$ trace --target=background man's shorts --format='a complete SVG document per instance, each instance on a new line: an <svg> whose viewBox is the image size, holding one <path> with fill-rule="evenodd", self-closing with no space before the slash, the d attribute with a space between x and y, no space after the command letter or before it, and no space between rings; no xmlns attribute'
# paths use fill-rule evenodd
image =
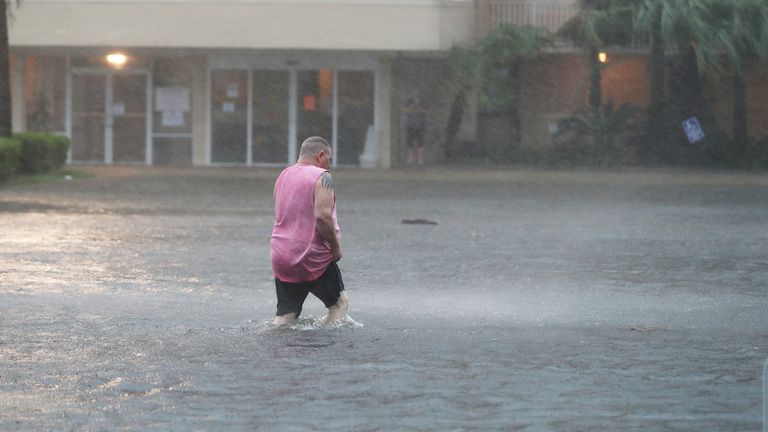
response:
<svg viewBox="0 0 768 432"><path fill-rule="evenodd" d="M408 127L406 131L406 141L408 149L412 149L417 147L424 146L424 141L425 129L421 128Z"/></svg>
<svg viewBox="0 0 768 432"><path fill-rule="evenodd" d="M297 318L301 313L304 301L310 292L324 303L329 308L337 303L341 293L345 288L339 268L336 263L331 263L321 277L314 281L297 283L285 282L275 279L276 292L277 296L277 316L288 314L294 312Z"/></svg>

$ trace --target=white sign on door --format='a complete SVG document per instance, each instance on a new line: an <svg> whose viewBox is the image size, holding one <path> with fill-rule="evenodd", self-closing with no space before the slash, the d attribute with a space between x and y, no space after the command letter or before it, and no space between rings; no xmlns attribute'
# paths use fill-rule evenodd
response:
<svg viewBox="0 0 768 432"><path fill-rule="evenodd" d="M190 111L190 89L185 87L157 87L155 90L155 111L165 111L186 112Z"/></svg>
<svg viewBox="0 0 768 432"><path fill-rule="evenodd" d="M226 87L226 94L228 98L235 99L239 97L239 85L237 84L228 84Z"/></svg>
<svg viewBox="0 0 768 432"><path fill-rule="evenodd" d="M162 125L168 127L181 127L185 125L184 117L184 113L179 111L162 111Z"/></svg>

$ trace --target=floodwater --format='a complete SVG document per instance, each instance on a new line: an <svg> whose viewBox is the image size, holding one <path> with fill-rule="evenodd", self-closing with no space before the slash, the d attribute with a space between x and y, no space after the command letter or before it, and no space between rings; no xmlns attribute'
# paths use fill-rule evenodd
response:
<svg viewBox="0 0 768 432"><path fill-rule="evenodd" d="M334 174L345 256L340 264L351 301L351 322L327 329L316 325L325 310L311 295L298 325L277 330L268 323L276 308L267 251L272 218L271 187L278 170L81 167L96 177L0 188L0 430L251 430L460 431L465 430L584 431L607 430L759 430L762 425L762 372L768 353L768 176L758 174L642 172L558 172L527 170L440 169L377 171L340 170ZM438 224L402 224L403 219L424 219Z"/></svg>

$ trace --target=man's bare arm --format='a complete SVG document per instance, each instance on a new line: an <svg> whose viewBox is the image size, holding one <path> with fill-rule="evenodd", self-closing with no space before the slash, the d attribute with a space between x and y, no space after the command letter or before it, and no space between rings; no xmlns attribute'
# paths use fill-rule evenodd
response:
<svg viewBox="0 0 768 432"><path fill-rule="evenodd" d="M321 235L329 244L335 261L342 259L342 252L340 244L336 236L334 220L333 219L334 193L332 176L329 172L325 172L320 177L315 185L314 192L315 203L314 204L314 214L316 221L318 231Z"/></svg>

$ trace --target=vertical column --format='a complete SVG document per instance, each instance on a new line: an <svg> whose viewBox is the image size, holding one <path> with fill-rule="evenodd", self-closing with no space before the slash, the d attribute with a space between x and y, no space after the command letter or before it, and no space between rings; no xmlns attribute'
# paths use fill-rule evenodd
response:
<svg viewBox="0 0 768 432"><path fill-rule="evenodd" d="M21 56L13 56L11 60L12 71L11 72L11 98L12 104L11 108L12 122L12 132L20 132L26 130L26 105L24 89L25 89L25 68L26 58Z"/></svg>
<svg viewBox="0 0 768 432"><path fill-rule="evenodd" d="M110 71L106 73L105 86L105 96L104 119L104 164L113 164L113 125L114 121L113 112L113 106L114 102L113 91L114 73Z"/></svg>
<svg viewBox="0 0 768 432"><path fill-rule="evenodd" d="M151 63L146 76L146 137L145 160L146 165L153 165L153 135L154 137L153 128L153 67Z"/></svg>
<svg viewBox="0 0 768 432"><path fill-rule="evenodd" d="M391 119L392 74L392 60L388 57L383 56L379 58L378 67L375 75L374 96L374 127L378 141L379 167L384 168L391 168L392 162L391 128L392 128Z"/></svg>
<svg viewBox="0 0 768 432"><path fill-rule="evenodd" d="M68 164L72 164L72 147L71 142L73 134L72 119L73 115L72 114L73 107L72 106L73 94L72 75L70 58L68 55L66 63L65 94L65 121L66 135L70 140L70 145L68 150L67 159Z"/></svg>
<svg viewBox="0 0 768 432"><path fill-rule="evenodd" d="M247 105L246 114L247 115L246 122L246 143L247 147L246 152L246 165L251 167L253 159L253 108L253 70L249 69L247 79L247 96L246 100Z"/></svg>
<svg viewBox="0 0 768 432"><path fill-rule="evenodd" d="M289 71L289 109L288 156L288 163L290 164L296 161L297 157L297 137L298 133L297 129L298 125L298 105L297 96L298 92L297 73L296 68L291 68Z"/></svg>
<svg viewBox="0 0 768 432"><path fill-rule="evenodd" d="M338 71L334 69L332 73L332 144L332 150L334 157L332 164L334 168L337 166L338 158L338 134L338 117L339 113L338 106L339 101L338 94Z"/></svg>
<svg viewBox="0 0 768 432"><path fill-rule="evenodd" d="M206 165L210 163L209 117L210 108L209 87L207 64L207 57L198 57L191 60L193 71L193 81L191 94L192 102L191 106L192 138L192 165Z"/></svg>
<svg viewBox="0 0 768 432"><path fill-rule="evenodd" d="M490 15L489 10L488 0L475 0L475 37L479 39L487 34L489 30Z"/></svg>

